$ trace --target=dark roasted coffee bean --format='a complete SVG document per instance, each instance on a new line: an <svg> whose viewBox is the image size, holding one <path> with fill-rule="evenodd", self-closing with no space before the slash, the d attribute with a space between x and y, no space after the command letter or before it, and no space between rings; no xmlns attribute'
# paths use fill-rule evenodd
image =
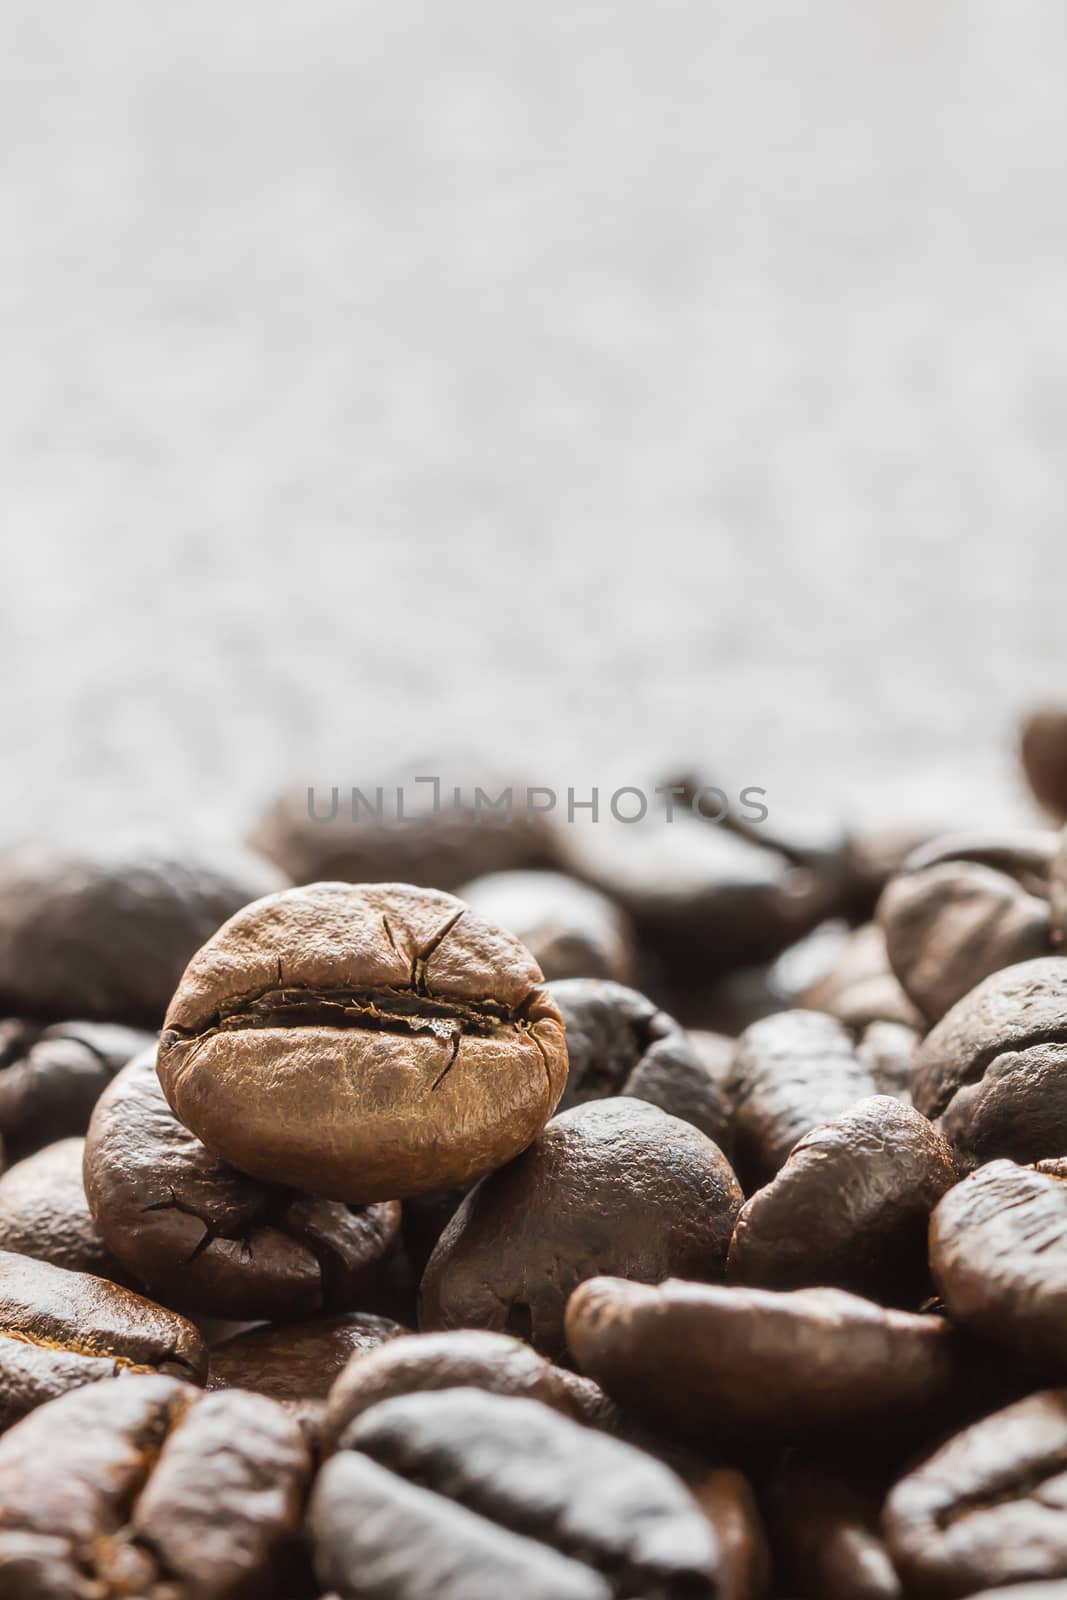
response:
<svg viewBox="0 0 1067 1600"><path fill-rule="evenodd" d="M566 1322L567 1342L580 1367L613 1398L640 1417L705 1444L709 1439L803 1441L807 1439L893 1437L930 1432L955 1398L962 1365L957 1335L944 1318L887 1310L837 1289L806 1289L785 1293L672 1281L653 1288L615 1278L596 1278L581 1286L570 1299Z"/></svg>
<svg viewBox="0 0 1067 1600"><path fill-rule="evenodd" d="M800 994L796 1003L801 1007L833 1016L846 1026L859 1032L873 1022L889 1021L915 1028L926 1026L916 1007L904 992L889 964L883 931L875 922L855 930L830 969Z"/></svg>
<svg viewBox="0 0 1067 1600"><path fill-rule="evenodd" d="M1067 1577L1067 1390L1037 1393L976 1423L956 1435L893 1487L887 1502L884 1523L890 1551L908 1593L950 1597L968 1595L972 1590L1020 1581Z"/></svg>
<svg viewBox="0 0 1067 1600"><path fill-rule="evenodd" d="M467 883L457 893L479 915L514 934L530 951L548 981L575 978L599 978L625 983L632 977L634 956L632 931L625 913L603 893L564 874L544 871L496 872Z"/></svg>
<svg viewBox="0 0 1067 1600"><path fill-rule="evenodd" d="M45 1028L35 1023L11 1022L0 1026L0 1132L11 1163L58 1139L84 1134L99 1094L133 1055L155 1043L155 1036L118 1025L88 1022L60 1024Z"/></svg>
<svg viewBox="0 0 1067 1600"><path fill-rule="evenodd" d="M885 1487L850 1459L838 1460L790 1452L775 1476L770 1496L769 1522L777 1568L790 1593L816 1600L901 1600L903 1590L880 1532L880 1514Z"/></svg>
<svg viewBox="0 0 1067 1600"><path fill-rule="evenodd" d="M363 1302L381 1282L385 1260L396 1246L400 1228L400 1202L381 1202L358 1208L337 1201L319 1200L248 1177L215 1156L175 1118L160 1087L153 1052L130 1063L105 1092L96 1108L85 1147L85 1188L96 1225L110 1249L147 1292L182 1311L241 1319L306 1317L323 1310L344 1310Z"/></svg>
<svg viewBox="0 0 1067 1600"><path fill-rule="evenodd" d="M605 1272L618 1272L649 1283L680 1273L699 1278L722 1277L729 1238L743 1198L733 1171L717 1146L694 1128L638 1100L622 1098L589 1102L554 1119L527 1152L477 1186L466 1198L437 1245L422 1281L419 1324L426 1329L478 1327L525 1337L544 1354L557 1359L564 1351L564 1313L569 1294L583 1279Z"/></svg>
<svg viewBox="0 0 1067 1600"><path fill-rule="evenodd" d="M85 1273L70 1272L30 1257L0 1252L0 1427L7 1427L26 1413L69 1390L124 1371L158 1371L201 1382L207 1370L207 1354L197 1329L185 1319L122 1287Z"/></svg>
<svg viewBox="0 0 1067 1600"><path fill-rule="evenodd" d="M764 1600L769 1591L771 1575L771 1560L763 1523L751 1485L743 1474L734 1468L714 1467L702 1473L689 1486L698 1504L714 1530L720 1553L718 1600Z"/></svg>
<svg viewBox="0 0 1067 1600"><path fill-rule="evenodd" d="M105 1245L93 1221L84 1192L82 1173L84 1141L79 1138L59 1140L18 1163L0 1178L0 1250L29 1256L75 1272L86 1272L128 1285L131 1279Z"/></svg>
<svg viewBox="0 0 1067 1600"><path fill-rule="evenodd" d="M555 1108L566 1082L567 1058L562 1023L532 958L514 938L482 920L452 896L402 885L320 884L267 898L234 917L191 961L168 1012L158 1060L159 1077L176 1117L221 1157L251 1175L336 1199L367 1202L462 1185L512 1158L535 1137Z"/></svg>
<svg viewBox="0 0 1067 1600"><path fill-rule="evenodd" d="M776 1176L748 1200L736 1222L728 1260L728 1280L773 1289L831 1286L849 1290L886 1304L916 1307L928 1296L927 1231L932 1208L959 1178L951 1149L919 1112L881 1095L864 1101L801 1138Z"/></svg>
<svg viewBox="0 0 1067 1600"><path fill-rule="evenodd" d="M1053 1161L1025 1168L1003 1159L981 1167L944 1197L934 1214L930 1232L930 1262L936 1287L953 1319L1014 1353L1028 1368L1052 1379L1067 1377L1067 1345L1063 1339L1067 1319L1067 1161Z"/></svg>
<svg viewBox="0 0 1067 1600"><path fill-rule="evenodd" d="M734 1101L734 1152L739 1173L747 1188L766 1182L780 1169L796 1142L814 1128L877 1092L870 1065L857 1051L846 1029L832 1017L802 1010L781 1013L754 1024L740 1038L731 1078L731 1089Z"/></svg>
<svg viewBox="0 0 1067 1600"><path fill-rule="evenodd" d="M281 1400L325 1399L352 1356L378 1350L410 1331L390 1319L366 1313L351 1313L277 1326L258 1327L238 1334L215 1345L210 1352L210 1389L240 1387Z"/></svg>
<svg viewBox="0 0 1067 1600"><path fill-rule="evenodd" d="M183 1383L160 1377L134 1377L99 1383L44 1406L0 1439L0 1583L7 1569L11 1586L0 1589L13 1600L95 1600L126 1595L142 1600L245 1600L250 1595L282 1598L299 1568L298 1534L312 1463L296 1422L263 1396L238 1393L203 1395Z"/></svg>
<svg viewBox="0 0 1067 1600"><path fill-rule="evenodd" d="M574 977L551 985L551 993L559 1008L566 1027L569 1067L568 1083L559 1109L614 1095L636 1096L695 1126L723 1147L728 1143L729 1127L717 1083L707 1070L688 1034L668 1015L641 994L614 982Z"/></svg>
<svg viewBox="0 0 1067 1600"><path fill-rule="evenodd" d="M223 867L192 857L122 850L90 856L25 847L0 857L0 1007L15 1015L48 1019L98 1018L157 1028L187 960L227 918L249 901L277 886L270 870L253 862ZM82 1127L61 1129L62 1134L85 1131Z"/></svg>
<svg viewBox="0 0 1067 1600"><path fill-rule="evenodd" d="M416 785L402 775L381 784L381 818L375 815L378 785L364 787L366 807L357 801L354 814L351 793L319 793L303 787L282 793L254 825L247 841L299 885L328 879L353 883L405 882L450 891L482 874L553 864L552 830L535 809L528 821L524 785L514 783L512 817L502 809L494 813L485 803L476 811L473 792L456 807L446 785L437 810L430 784ZM497 797L508 784L487 780L483 787L490 798ZM398 782L402 789L400 818L396 815Z"/></svg>
<svg viewBox="0 0 1067 1600"><path fill-rule="evenodd" d="M900 1023L882 1021L869 1023L857 1040L857 1053L868 1062L879 1093L889 1095L904 1104L911 1104L911 1084L915 1053L921 1038L917 1030Z"/></svg>
<svg viewBox="0 0 1067 1600"><path fill-rule="evenodd" d="M1020 754L1026 778L1038 803L1058 821L1067 820L1067 708L1061 705L1041 708L1028 716L1022 727Z"/></svg>
<svg viewBox="0 0 1067 1600"><path fill-rule="evenodd" d="M320 1474L309 1514L319 1576L346 1596L385 1600L472 1600L506 1593L555 1600L565 1595L690 1600L715 1596L720 1554L711 1527L682 1483L660 1463L620 1442L581 1426L535 1401L456 1389L387 1399L365 1413L352 1428L350 1449L332 1457ZM541 1554L552 1552L560 1586L554 1590ZM369 1474L361 1463L368 1457L379 1470ZM510 1548L512 1571L503 1563Z"/></svg>
<svg viewBox="0 0 1067 1600"><path fill-rule="evenodd" d="M1058 1156L1067 1150L1067 958L1046 956L991 975L960 1001L927 1036L917 1052L912 1091L916 1107L932 1119L940 1119L940 1128L964 1162L973 1165L1002 1156L1023 1162Z"/></svg>
<svg viewBox="0 0 1067 1600"><path fill-rule="evenodd" d="M601 889L626 910L633 920L640 946L653 955L671 982L706 985L711 975L769 961L834 913L839 886L811 869L719 827L705 825L680 813L669 826L661 817L628 827L606 820L595 826L568 826L558 829L559 847L568 871Z"/></svg>
<svg viewBox="0 0 1067 1600"><path fill-rule="evenodd" d="M936 1023L953 1005L990 974L1050 952L1050 925L1048 900L1028 893L1009 875L966 861L950 861L918 871L903 872L891 881L882 898L878 913L891 966L906 992L929 1023Z"/></svg>
<svg viewBox="0 0 1067 1600"><path fill-rule="evenodd" d="M329 1392L323 1431L324 1451L347 1447L354 1421L379 1401L404 1394L459 1388L475 1388L498 1394L537 1399L571 1416L579 1413L569 1376L517 1339L481 1330L460 1330L455 1332L409 1336L354 1354Z"/></svg>

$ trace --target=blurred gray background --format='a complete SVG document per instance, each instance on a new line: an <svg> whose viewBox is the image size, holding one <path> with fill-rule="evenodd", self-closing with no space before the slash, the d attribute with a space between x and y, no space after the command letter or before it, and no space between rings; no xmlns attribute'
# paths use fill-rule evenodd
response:
<svg viewBox="0 0 1067 1600"><path fill-rule="evenodd" d="M855 818L997 819L1028 814L1012 758L1017 716L1033 700L1067 695L1067 8L1057 0L819 0L620 0L228 1L103 0L90 7L4 0L0 88L0 752L0 837L162 821L219 837L238 828L280 781L370 783L390 757L469 746L531 781L642 775L681 758L769 791L772 805Z"/></svg>

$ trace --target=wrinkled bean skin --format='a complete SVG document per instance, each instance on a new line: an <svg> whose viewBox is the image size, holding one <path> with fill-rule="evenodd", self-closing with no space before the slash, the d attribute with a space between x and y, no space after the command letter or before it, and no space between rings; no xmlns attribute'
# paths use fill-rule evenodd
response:
<svg viewBox="0 0 1067 1600"><path fill-rule="evenodd" d="M275 874L252 860L218 864L191 856L122 849L79 855L28 845L0 856L0 1012L41 1020L98 1019L157 1029L186 962L222 923L250 901L279 887ZM84 1132L84 1125L61 1132Z"/></svg>
<svg viewBox="0 0 1067 1600"><path fill-rule="evenodd" d="M24 1159L0 1177L0 1250L26 1255L75 1272L87 1272L133 1288L130 1277L107 1248L94 1223L85 1195L82 1175L84 1139L73 1138L56 1141Z"/></svg>
<svg viewBox="0 0 1067 1600"><path fill-rule="evenodd" d="M589 1102L557 1117L523 1155L488 1178L466 1198L441 1237L424 1274L420 1296L420 1326L427 1331L474 1327L524 1336L543 1354L558 1361L565 1351L564 1314L569 1294L583 1279L612 1269L651 1283L681 1272L700 1278L720 1278L742 1194L731 1167L717 1146L694 1128L636 1099L620 1098Z"/></svg>
<svg viewBox="0 0 1067 1600"><path fill-rule="evenodd" d="M837 1287L886 1303L915 1307L928 1295L927 1228L934 1206L959 1178L951 1149L921 1114L885 1096L860 1101L849 1111L804 1136L775 1177L747 1201L736 1222L728 1259L728 1281L768 1288Z"/></svg>
<svg viewBox="0 0 1067 1600"><path fill-rule="evenodd" d="M440 1531L432 1553L438 1562L454 1556L446 1577L455 1582L457 1559L465 1557L475 1533L468 1521L448 1518L451 1501L482 1522L483 1540L493 1526L552 1551L567 1564L556 1568L570 1586L561 1593L647 1597L651 1600L713 1600L721 1557L713 1531L684 1485L664 1466L627 1445L589 1429L532 1400L502 1397L467 1388L386 1399L359 1417L351 1432L351 1448L332 1457L322 1472L312 1502L310 1520L320 1578L346 1595L406 1597L461 1594L440 1574L441 1589L430 1589L408 1563L393 1588L361 1586L368 1567L373 1575L400 1567L396 1544L409 1541L405 1509L426 1526L435 1521ZM376 1476L352 1475L350 1462L363 1456L399 1480L432 1492L439 1505L416 1504ZM519 1593L548 1596L530 1553L514 1550ZM594 1589L581 1575L594 1572L603 1586ZM373 1491L369 1515L360 1508Z"/></svg>
<svg viewBox="0 0 1067 1600"><path fill-rule="evenodd" d="M84 1149L85 1189L96 1226L110 1249L148 1293L184 1312L238 1319L291 1318L353 1307L380 1282L385 1261L396 1246L400 1231L400 1203L382 1202L355 1209L337 1201L321 1200L248 1177L210 1153L172 1114L156 1075L154 1052L133 1061L116 1078L97 1105Z"/></svg>
<svg viewBox="0 0 1067 1600"><path fill-rule="evenodd" d="M672 1281L655 1287L600 1277L583 1284L569 1300L566 1323L567 1340L580 1368L614 1399L646 1421L706 1445L708 1440L771 1440L787 1443L809 1440L889 1438L932 1431L938 1418L950 1413L963 1377L958 1337L943 1318L882 1309L858 1297L835 1289L805 1289L786 1293Z"/></svg>
<svg viewBox="0 0 1067 1600"><path fill-rule="evenodd" d="M930 1261L936 1287L954 1320L1006 1349L1029 1369L1051 1380L1067 1378L1067 1347L1063 1338L1067 1319L1067 1163L1043 1163L1035 1169L999 1159L980 1168L945 1196L933 1214L930 1232Z"/></svg>
<svg viewBox="0 0 1067 1600"><path fill-rule="evenodd" d="M299 1426L269 1399L249 1394L203 1395L185 1383L161 1377L129 1377L95 1384L45 1406L0 1438L0 1581L7 1571L11 1600L98 1600L119 1595L145 1600L280 1600L299 1569L297 1537L312 1466Z"/></svg>
<svg viewBox="0 0 1067 1600"><path fill-rule="evenodd" d="M124 1288L86 1273L70 1272L26 1256L0 1253L0 1427L7 1427L33 1409L73 1388L127 1371L159 1371L201 1383L207 1372L207 1354L197 1329L185 1319Z"/></svg>
<svg viewBox="0 0 1067 1600"><path fill-rule="evenodd" d="M904 1582L924 1597L962 1597L978 1587L1067 1576L1067 1390L1052 1390L1032 1395L958 1433L895 1485L887 1500L884 1523L890 1553Z"/></svg>
<svg viewBox="0 0 1067 1600"><path fill-rule="evenodd" d="M929 1023L935 1023L985 977L1006 968L1050 953L1051 937L1048 900L1026 892L1012 877L981 865L963 861L939 864L918 872L902 873L888 884L877 913L885 934L889 961L903 988Z"/></svg>
<svg viewBox="0 0 1067 1600"><path fill-rule="evenodd" d="M457 893L479 915L512 933L530 951L548 982L577 978L605 979L625 984L632 978L635 957L633 935L627 916L604 893L563 874L544 871L510 871L490 874L467 883Z"/></svg>
<svg viewBox="0 0 1067 1600"><path fill-rule="evenodd" d="M964 1166L972 1166L1004 1156L1023 1164L1067 1152L1067 958L1045 957L994 973L960 1001L925 1038L917 1053L913 1082L914 1104L925 1115L936 1121Z"/></svg>
<svg viewBox="0 0 1067 1600"><path fill-rule="evenodd" d="M394 884L360 886L334 883L294 890L259 901L235 917L191 960L167 1014L158 1059L160 1082L177 1118L220 1157L250 1175L328 1198L364 1203L464 1185L514 1156L536 1136L559 1102L566 1082L567 1055L561 1020L532 958L513 937L483 921L451 895Z"/></svg>
<svg viewBox="0 0 1067 1600"><path fill-rule="evenodd" d="M832 1017L800 1009L771 1016L749 1027L740 1038L730 1082L734 1106L734 1151L739 1175L748 1191L767 1182L781 1168L794 1145L807 1133L877 1092L870 1063L857 1053L848 1031Z"/></svg>
<svg viewBox="0 0 1067 1600"><path fill-rule="evenodd" d="M60 1139L85 1134L96 1100L118 1071L139 1051L155 1045L155 1035L117 1025L88 1022L63 1023L44 1028L38 1024L12 1021L0 1025L0 1132L11 1164Z"/></svg>
<svg viewBox="0 0 1067 1600"><path fill-rule="evenodd" d="M323 1427L323 1453L348 1447L354 1422L379 1401L403 1394L426 1392L458 1387L482 1389L491 1393L536 1399L573 1417L577 1410L571 1378L517 1339L481 1330L459 1330L454 1332L403 1337L352 1356L329 1392Z"/></svg>
<svg viewBox="0 0 1067 1600"><path fill-rule="evenodd" d="M569 1063L568 1083L559 1108L561 1112L590 1100L615 1095L632 1095L692 1124L725 1149L731 1135L718 1084L707 1070L691 1037L665 1012L639 992L615 983L578 978L553 984L549 988L565 1023Z"/></svg>

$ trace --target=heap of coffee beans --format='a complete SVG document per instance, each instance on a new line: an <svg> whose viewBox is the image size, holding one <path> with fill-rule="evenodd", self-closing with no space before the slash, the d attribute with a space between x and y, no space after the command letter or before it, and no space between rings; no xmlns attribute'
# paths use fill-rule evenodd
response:
<svg viewBox="0 0 1067 1600"><path fill-rule="evenodd" d="M1067 833L805 838L689 816L669 872L657 875L654 844L580 840L542 818L508 827L425 811L408 828L342 814L334 831L285 796L253 835L295 887L174 855L76 857L22 851L0 862L0 1313L0 1600L919 1600L1067 1596ZM1067 716L1047 710L1024 730L1024 767L1054 823L1067 818Z"/></svg>

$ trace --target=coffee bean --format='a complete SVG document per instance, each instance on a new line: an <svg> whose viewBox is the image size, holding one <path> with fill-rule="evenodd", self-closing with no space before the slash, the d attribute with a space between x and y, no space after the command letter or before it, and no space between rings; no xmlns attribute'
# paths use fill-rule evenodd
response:
<svg viewBox="0 0 1067 1600"><path fill-rule="evenodd" d="M884 1491L882 1484L851 1459L836 1459L791 1452L776 1473L770 1497L769 1520L777 1566L793 1593L815 1600L901 1600L903 1589L881 1535L879 1523Z"/></svg>
<svg viewBox="0 0 1067 1600"><path fill-rule="evenodd" d="M1000 1159L982 1167L946 1195L934 1213L930 1234L930 1261L935 1283L953 1319L1005 1348L1031 1369L1050 1379L1067 1377L1067 1349L1062 1338L1067 1312L1067 1162L1055 1161L1028 1168Z"/></svg>
<svg viewBox="0 0 1067 1600"><path fill-rule="evenodd" d="M185 1319L124 1288L86 1273L72 1273L30 1257L0 1252L0 1427L7 1427L23 1415L68 1390L123 1371L154 1370L201 1382L207 1371L207 1353L195 1327Z"/></svg>
<svg viewBox="0 0 1067 1600"><path fill-rule="evenodd" d="M211 1350L209 1388L216 1389L240 1387L280 1400L325 1399L352 1356L375 1351L408 1334L409 1330L388 1318L365 1313L350 1313L279 1326L258 1327L238 1334L215 1345Z"/></svg>
<svg viewBox="0 0 1067 1600"><path fill-rule="evenodd" d="M324 1452L348 1447L353 1423L379 1401L400 1395L456 1388L475 1388L493 1393L537 1399L573 1417L577 1411L569 1376L515 1338L479 1330L460 1331L404 1337L354 1355L334 1383L328 1397L323 1434Z"/></svg>
<svg viewBox="0 0 1067 1600"><path fill-rule="evenodd" d="M242 1393L204 1395L184 1383L161 1377L132 1377L98 1383L44 1406L0 1439L0 1583L13 1600L102 1600L103 1596L136 1596L140 1600L242 1600L245 1596L282 1597L299 1568L298 1537L311 1462L298 1425L269 1399Z"/></svg>
<svg viewBox="0 0 1067 1600"><path fill-rule="evenodd" d="M1005 968L1050 953L1051 936L1048 900L1028 893L1009 875L968 861L948 862L912 872L904 872L892 880L880 901L878 917L884 931L889 962L904 989L929 1023L934 1023L984 978Z"/></svg>
<svg viewBox="0 0 1067 1600"><path fill-rule="evenodd" d="M527 1152L477 1186L463 1203L437 1245L422 1281L419 1324L430 1331L475 1326L525 1337L542 1353L556 1359L564 1353L564 1313L569 1293L585 1278L612 1271L653 1283L678 1272L701 1278L722 1277L729 1238L743 1198L731 1167L717 1146L694 1128L638 1100L623 1098L588 1102L554 1119Z"/></svg>
<svg viewBox="0 0 1067 1600"><path fill-rule="evenodd" d="M917 1030L900 1023L881 1021L869 1023L857 1038L857 1052L868 1064L879 1093L890 1096L907 1105L911 1105L911 1085L915 1054L921 1038Z"/></svg>
<svg viewBox="0 0 1067 1600"><path fill-rule="evenodd" d="M122 849L82 856L28 846L0 857L0 1007L14 1015L45 1019L96 1018L157 1028L187 960L227 918L251 900L277 886L273 872L252 862L220 865L196 858ZM84 1125L61 1132L84 1132Z"/></svg>
<svg viewBox="0 0 1067 1600"><path fill-rule="evenodd" d="M517 1594L562 1600L562 1596L641 1596L653 1600L698 1600L715 1595L720 1556L711 1527L682 1483L660 1463L533 1400L456 1389L386 1399L362 1415L351 1429L350 1448L332 1457L321 1473L309 1509L319 1577L346 1596L404 1600L433 1596L445 1600Z"/></svg>
<svg viewBox="0 0 1067 1600"><path fill-rule="evenodd" d="M873 1022L890 1021L914 1028L925 1028L925 1023L890 967L883 930L874 922L856 930L850 937L829 971L802 992L796 1001L800 1007L831 1015L847 1027L859 1032Z"/></svg>
<svg viewBox="0 0 1067 1600"><path fill-rule="evenodd" d="M1067 709L1062 706L1048 706L1031 713L1023 723L1020 752L1024 773L1037 802L1058 821L1067 820Z"/></svg>
<svg viewBox="0 0 1067 1600"><path fill-rule="evenodd" d="M1051 865L1056 849L1056 833L1045 830L1024 830L992 833L969 831L940 834L929 839L909 856L902 869L915 874L948 863L968 863L981 866L1011 877L1027 894L1047 899Z"/></svg>
<svg viewBox="0 0 1067 1600"><path fill-rule="evenodd" d="M563 874L544 871L513 871L490 874L467 883L457 893L477 914L514 934L531 953L548 981L573 978L599 978L625 983L632 977L634 958L632 930L624 913L604 893Z"/></svg>
<svg viewBox="0 0 1067 1600"><path fill-rule="evenodd" d="M729 1252L727 1279L738 1283L776 1289L834 1286L889 1304L915 1307L928 1296L927 1231L932 1208L959 1179L951 1149L920 1113L880 1095L863 1101L801 1138L775 1177L747 1201L737 1220Z"/></svg>
<svg viewBox="0 0 1067 1600"><path fill-rule="evenodd" d="M972 1590L1020 1581L1067 1577L1067 1390L1052 1390L1032 1395L958 1433L893 1487L885 1509L885 1529L890 1552L904 1583L923 1596L964 1596Z"/></svg>
<svg viewBox="0 0 1067 1600"><path fill-rule="evenodd" d="M856 1050L847 1030L833 1018L801 1009L772 1016L748 1028L739 1041L730 1083L735 1106L734 1148L737 1167L746 1188L756 1187L774 1176L796 1143L807 1133L877 1091L870 1065Z"/></svg>
<svg viewBox="0 0 1067 1600"><path fill-rule="evenodd" d="M703 1472L689 1486L697 1503L713 1528L720 1551L719 1600L764 1600L770 1589L771 1559L764 1527L751 1485L740 1471L727 1467L714 1467Z"/></svg>
<svg viewBox="0 0 1067 1600"><path fill-rule="evenodd" d="M181 1311L240 1319L305 1317L324 1310L344 1310L359 1304L381 1282L383 1263L397 1244L400 1228L400 1203L388 1201L353 1209L341 1202L315 1199L244 1175L214 1155L174 1117L159 1084L153 1052L138 1058L122 1071L98 1102L85 1146L85 1190L99 1232L115 1256L149 1293Z"/></svg>
<svg viewBox="0 0 1067 1600"><path fill-rule="evenodd" d="M0 1178L0 1250L26 1255L75 1272L86 1272L120 1283L130 1284L129 1276L107 1248L94 1223L85 1196L82 1175L84 1139L74 1138L57 1141L18 1163Z"/></svg>
<svg viewBox="0 0 1067 1600"><path fill-rule="evenodd" d="M45 1028L38 1024L10 1020L0 1025L0 1131L11 1162L19 1161L45 1145L86 1131L97 1098L121 1067L138 1052L156 1043L153 1035L117 1025L87 1022L60 1024Z"/></svg>
<svg viewBox="0 0 1067 1600"><path fill-rule="evenodd" d="M552 1113L566 1083L567 1057L561 1021L532 958L514 938L482 920L452 896L402 885L364 886L321 884L267 898L234 917L188 966L168 1013L157 1064L162 1085L176 1116L212 1149L245 1173L336 1199L362 1203L466 1184L524 1149Z"/></svg>
<svg viewBox="0 0 1067 1600"><path fill-rule="evenodd" d="M298 885L330 880L358 883L408 882L450 892L482 874L553 864L553 831L535 809L528 822L525 785L513 783L513 806L510 820L503 809L495 813L484 803L475 810L473 786L461 795L458 807L448 786L443 784L439 807L435 810L432 784L415 784L407 774L399 773L363 787L366 806L357 800L353 817L352 794L339 790L335 809L333 793L297 788L279 795L252 827L247 841ZM490 799L498 797L508 783L485 777L481 785ZM379 786L382 790L380 819L374 814ZM434 772L433 763L416 767L416 772ZM397 789L403 814L397 818Z"/></svg>
<svg viewBox="0 0 1067 1600"><path fill-rule="evenodd" d="M717 1084L706 1069L689 1035L666 1013L640 993L616 983L587 978L576 978L552 984L549 989L565 1022L570 1076L559 1109L614 1095L636 1096L695 1126L724 1148L729 1142L729 1125Z"/></svg>
<svg viewBox="0 0 1067 1600"><path fill-rule="evenodd" d="M833 1438L890 1438L931 1431L955 1400L962 1377L959 1338L944 1318L885 1309L837 1289L804 1289L787 1293L673 1281L653 1287L614 1278L596 1278L577 1288L568 1305L565 1337L580 1367L621 1404L653 1425L668 1428L696 1441L765 1439L786 1442Z"/></svg>
<svg viewBox="0 0 1067 1600"><path fill-rule="evenodd" d="M916 1107L932 1119L940 1119L940 1128L964 1163L971 1165L1005 1156L1024 1163L1067 1151L1067 958L1047 957L1008 968L987 978L953 1008L927 1036L917 1052L912 1091Z"/></svg>

